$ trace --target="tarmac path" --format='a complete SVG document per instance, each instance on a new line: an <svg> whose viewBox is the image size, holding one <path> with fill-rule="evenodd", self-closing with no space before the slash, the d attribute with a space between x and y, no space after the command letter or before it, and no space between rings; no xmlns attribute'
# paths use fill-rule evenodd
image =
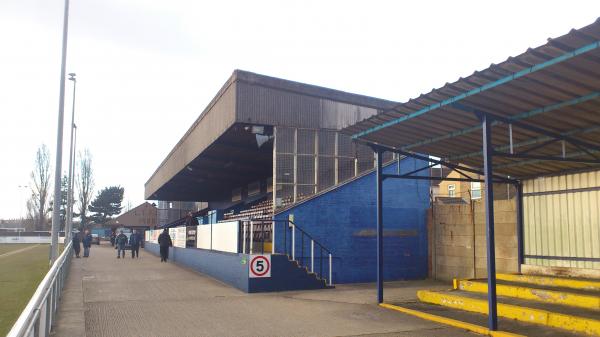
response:
<svg viewBox="0 0 600 337"><path fill-rule="evenodd" d="M336 289L255 294L247 294L207 276L172 263L160 263L158 257L142 250L139 259L116 259L116 251L109 246L93 246L89 258L74 259L59 308L59 314L52 336L61 336L230 336L395 336L446 337L478 336L462 330L444 326L381 308L374 304L375 290L373 285L338 285ZM403 299L415 298L415 288L429 285L402 282L390 284L386 296Z"/></svg>

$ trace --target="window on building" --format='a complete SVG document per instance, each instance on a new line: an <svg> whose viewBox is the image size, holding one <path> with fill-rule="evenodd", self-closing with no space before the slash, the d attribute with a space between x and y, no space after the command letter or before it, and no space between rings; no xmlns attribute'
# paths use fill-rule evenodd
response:
<svg viewBox="0 0 600 337"><path fill-rule="evenodd" d="M482 195L481 183L479 182L471 182L471 199L480 199Z"/></svg>
<svg viewBox="0 0 600 337"><path fill-rule="evenodd" d="M455 196L455 192L456 186L454 184L450 184L449 186L448 184L448 195L449 197L453 197Z"/></svg>

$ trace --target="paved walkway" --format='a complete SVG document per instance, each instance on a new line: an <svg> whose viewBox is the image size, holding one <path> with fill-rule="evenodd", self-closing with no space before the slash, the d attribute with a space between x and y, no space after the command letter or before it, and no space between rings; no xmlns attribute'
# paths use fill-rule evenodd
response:
<svg viewBox="0 0 600 337"><path fill-rule="evenodd" d="M373 285L339 286L332 290L301 291L260 294L247 294L209 277L171 263L160 263L157 257L142 251L138 260L126 259L116 259L116 251L109 246L93 246L90 259L74 259L60 308L54 336L298 336L394 336L445 337L478 336L458 329L450 328L381 308L373 304L375 293ZM440 284L400 282L387 285L386 299L406 301L414 299L416 288L439 288Z"/></svg>

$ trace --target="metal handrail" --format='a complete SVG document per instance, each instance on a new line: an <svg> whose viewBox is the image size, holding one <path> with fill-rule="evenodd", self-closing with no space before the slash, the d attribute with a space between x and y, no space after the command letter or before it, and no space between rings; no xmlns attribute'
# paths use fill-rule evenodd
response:
<svg viewBox="0 0 600 337"><path fill-rule="evenodd" d="M272 246L271 254L276 252L275 242L276 228L276 223L283 223L285 226L283 232L283 250L281 250L301 266L309 268L309 264L305 260L309 259L310 263L310 272L316 273L315 262L315 244L319 252L318 258L319 268L318 267L320 277L328 280L329 285L333 285L332 278L332 252L297 225L293 221L285 219L255 219L249 218L240 221L241 229L239 232L242 237L241 250L243 254L247 252L251 254L255 251L253 246L254 238L254 224L272 224L270 232L270 238ZM265 239L268 234L263 226L257 233L260 233L259 240L255 241L262 243L259 252L264 253ZM310 244L310 256L304 256L305 240L306 235ZM323 273L323 259L328 259L328 277L325 277ZM288 230L291 230L290 241L290 251L288 254ZM300 240L296 241L295 230L299 230ZM299 243L300 255L296 255L296 247ZM247 231L245 227L249 227ZM248 239L248 244L245 243Z"/></svg>
<svg viewBox="0 0 600 337"><path fill-rule="evenodd" d="M54 263L41 282L25 308L7 335L7 337L36 336L49 336L58 306L62 291L68 272L68 268L70 264L72 255L72 242L69 242L62 253Z"/></svg>

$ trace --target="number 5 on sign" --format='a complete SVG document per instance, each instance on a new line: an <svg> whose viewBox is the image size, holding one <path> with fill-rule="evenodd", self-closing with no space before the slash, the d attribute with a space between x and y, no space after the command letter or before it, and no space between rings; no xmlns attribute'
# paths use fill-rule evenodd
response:
<svg viewBox="0 0 600 337"><path fill-rule="evenodd" d="M266 278L271 277L271 255L250 255L249 272L249 278Z"/></svg>

